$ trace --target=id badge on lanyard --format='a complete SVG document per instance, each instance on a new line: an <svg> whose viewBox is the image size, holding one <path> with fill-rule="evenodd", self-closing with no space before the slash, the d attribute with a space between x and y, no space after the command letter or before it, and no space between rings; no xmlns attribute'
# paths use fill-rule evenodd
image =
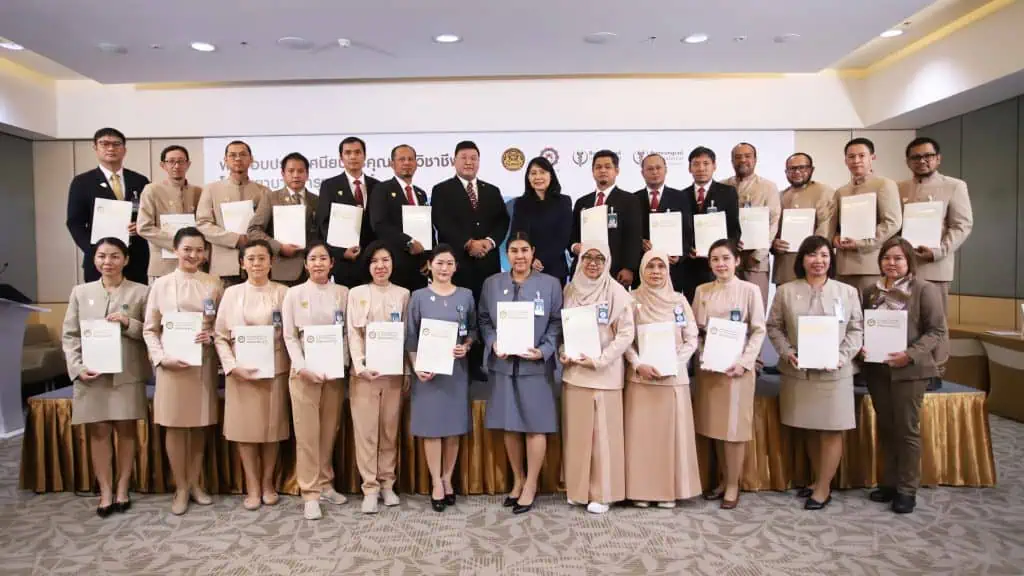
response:
<svg viewBox="0 0 1024 576"><path fill-rule="evenodd" d="M601 303L597 305L597 323L600 325L608 325L610 322L610 318L609 303Z"/></svg>
<svg viewBox="0 0 1024 576"><path fill-rule="evenodd" d="M458 337L464 337L468 336L468 328L466 318L465 309L461 304L457 306L458 322Z"/></svg>
<svg viewBox="0 0 1024 576"><path fill-rule="evenodd" d="M542 299L539 291L537 291L536 296L534 302L534 315L540 317L544 316L545 313L544 308L544 300Z"/></svg>

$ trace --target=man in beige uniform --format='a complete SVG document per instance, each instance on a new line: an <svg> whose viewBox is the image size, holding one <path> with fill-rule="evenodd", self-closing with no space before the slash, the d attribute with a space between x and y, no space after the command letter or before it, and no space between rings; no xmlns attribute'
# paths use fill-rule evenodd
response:
<svg viewBox="0 0 1024 576"><path fill-rule="evenodd" d="M813 180L814 167L813 160L808 153L798 152L791 155L786 161L786 177L790 186L782 192L780 201L783 214L789 209L815 209L814 234L829 239L832 226L835 190L828 186ZM773 269L773 282L778 286L796 279L794 268L798 246L790 246L788 242L781 239L781 224L780 235L774 239L772 250L775 257Z"/></svg>
<svg viewBox="0 0 1024 576"><path fill-rule="evenodd" d="M855 287L862 299L865 290L876 283L879 278L878 252L884 242L898 233L902 225L902 214L896 181L872 174L872 163L875 158L875 150L873 142L866 138L855 138L845 145L845 161L851 176L851 181L838 190L835 197L835 216L833 220L833 244L837 250L837 279ZM876 222L874 238L856 240L843 236L841 224L843 198L871 193L876 194Z"/></svg>
<svg viewBox="0 0 1024 576"><path fill-rule="evenodd" d="M270 244L275 256L271 276L272 280L292 286L305 282L307 275L304 265L305 250L296 244L283 244L274 238L273 206L305 206L304 232L307 246L320 238L315 217L318 205L318 197L307 190L309 162L305 156L295 151L285 156L281 161L282 175L285 182L284 188L270 192L266 201L261 203L256 211L248 229L250 239L264 239Z"/></svg>
<svg viewBox="0 0 1024 576"><path fill-rule="evenodd" d="M735 175L724 182L728 185L733 186L737 189L740 209L752 207L769 207L769 238L775 238L778 232L781 211L779 191L775 183L756 174L757 152L755 147L751 144L744 142L734 146L731 154ZM743 250L741 256L741 263L745 279L759 287L764 305L767 309L769 286L769 249L761 250ZM742 241L738 244L742 250Z"/></svg>
<svg viewBox="0 0 1024 576"><path fill-rule="evenodd" d="M240 273L238 249L244 247L248 241L247 235L225 229L224 219L220 204L248 200L253 202L254 212L258 211L269 192L268 188L249 179L248 171L253 159L250 147L243 141L233 141L225 148L225 164L229 170L229 177L209 184L203 190L200 196L196 213L197 227L212 246L212 252L209 263L211 275L221 278L226 287L240 282Z"/></svg>
<svg viewBox="0 0 1024 576"><path fill-rule="evenodd" d="M964 181L938 173L941 162L941 152L939 144L931 138L919 137L909 143L905 152L907 164L914 175L912 179L900 182L898 186L901 201L905 204L920 202L942 201L945 211L943 219L941 246L935 247L915 246L915 252L918 259L917 276L936 285L942 290L944 311L948 315L948 303L949 285L953 278L955 253L966 240L973 227L973 214L967 187ZM948 332L935 353L940 376L943 374L949 351Z"/></svg>
<svg viewBox="0 0 1024 576"><path fill-rule="evenodd" d="M178 145L171 145L162 150L160 157L161 168L167 173L167 178L161 182L148 184L142 191L137 225L139 235L149 242L150 256L148 268L148 274L151 286L155 279L174 271L177 265L177 256L163 257L162 250L173 251L173 240L176 227L164 228L160 217L165 214L190 214L194 216L202 189L188 183L186 176L190 166L190 158L187 149Z"/></svg>

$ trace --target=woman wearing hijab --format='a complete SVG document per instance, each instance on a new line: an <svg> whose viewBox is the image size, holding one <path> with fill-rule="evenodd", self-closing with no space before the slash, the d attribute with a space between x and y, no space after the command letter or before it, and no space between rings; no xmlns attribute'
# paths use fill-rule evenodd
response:
<svg viewBox="0 0 1024 576"><path fill-rule="evenodd" d="M385 506L397 506L401 501L393 489L398 456L398 431L401 414L401 404L405 375L382 375L366 368L366 328L370 322L403 322L410 294L408 290L392 283L393 261L391 252L382 241L374 241L364 252L364 265L368 267L373 282L351 289L348 302L349 318L347 334L351 355L350 406L353 422L356 461L362 480L363 501L361 509L364 514L378 513L378 501L382 495Z"/></svg>
<svg viewBox="0 0 1024 576"><path fill-rule="evenodd" d="M190 500L200 505L212 505L212 499L199 485L208 427L217 423L219 416L217 357L213 344L214 322L223 291L221 279L198 270L205 260L206 244L201 232L195 227L187 227L176 231L173 243L177 260L176 270L155 280L150 290L143 334L155 372L155 392L153 402L154 422L165 428L165 445L176 489L171 508L172 514L179 515L186 513ZM164 331L173 329L174 319L181 313L198 316L201 320L201 328L193 342L202 345L201 365L193 366L167 353L163 345Z"/></svg>
<svg viewBox="0 0 1024 576"><path fill-rule="evenodd" d="M310 370L306 364L303 334L306 327L319 326L337 326L336 330L344 331L345 313L349 289L329 281L334 262L325 243L316 242L307 247L304 266L309 280L287 290L282 307L285 343L290 358L291 372L289 387L296 440L296 475L304 505L304 517L309 520L317 520L323 517L319 501L326 501L338 505L346 503L346 497L335 490L333 483L335 477L333 465L334 446L340 422L344 392L344 380Z"/></svg>
<svg viewBox="0 0 1024 576"><path fill-rule="evenodd" d="M129 490L135 456L137 421L146 419L148 410L145 385L151 373L143 337L143 323L148 287L125 279L123 271L128 262L129 247L118 238L103 238L96 244L93 263L102 276L99 280L76 286L72 290L63 324L62 341L70 378L74 381L72 425L87 424L90 451L94 470L100 490L100 502L96 511L101 518L116 512L126 512L130 507ZM103 323L117 331L121 346L121 370L117 373L99 373L84 364L82 338L94 329L89 323ZM111 463L114 452L112 434L117 431L117 485L115 498Z"/></svg>
<svg viewBox="0 0 1024 576"><path fill-rule="evenodd" d="M688 499L701 493L687 364L698 346L698 331L692 310L683 295L674 291L670 280L668 255L656 249L646 252L640 264L640 286L633 294L634 301L633 312L637 335L632 346L625 351L627 364L625 399L626 498L642 509L655 501L660 508L674 508L677 500ZM652 365L640 361L640 342L646 329L670 328L674 338L676 375L663 375Z"/></svg>
<svg viewBox="0 0 1024 576"><path fill-rule="evenodd" d="M270 281L272 254L269 243L263 240L253 240L242 249L239 256L247 280L225 290L221 308L217 316L215 344L225 376L225 400L223 434L228 441L238 442L247 493L242 506L248 510L258 510L262 504L270 506L280 501L275 484L275 474L279 451L279 443L290 436L288 384L290 365L283 339L282 307L287 286ZM274 376L259 379L255 368L239 366L236 359L236 340L232 330L246 326L273 326Z"/></svg>
<svg viewBox="0 0 1024 576"><path fill-rule="evenodd" d="M572 223L572 203L570 198L562 194L559 180L551 163L542 156L530 160L525 175L525 189L523 195L514 201L510 233L523 232L531 239L534 247L534 258L531 265L533 270L553 276L564 286L568 273L566 255L570 242Z"/></svg>
<svg viewBox="0 0 1024 576"><path fill-rule="evenodd" d="M722 239L713 243L709 251L709 264L715 277L715 281L699 285L695 294L694 313L702 337L701 350L705 344L708 325L712 317L744 323L746 327L746 342L740 357L723 373L707 371L702 368L697 371L697 386L695 398L695 429L698 434L710 438L723 445L718 453L724 453L724 484L703 494L707 500L722 500L721 507L726 510L737 507L739 496L739 482L744 460L745 443L753 437L753 405L755 386L754 363L760 352L765 335L764 309L759 288L755 284L738 279L735 274L740 255L739 250L730 240Z"/></svg>
<svg viewBox="0 0 1024 576"><path fill-rule="evenodd" d="M601 347L601 356L570 358L564 354L564 344L559 354L563 365L564 467L568 501L572 504L587 502L587 511L598 515L608 511L610 503L622 500L625 496L623 405L624 355L634 340L634 324L631 298L624 288L609 275L611 259L607 246L584 242L580 251L581 261L570 284L566 286L563 300L565 309L587 306L595 307Z"/></svg>

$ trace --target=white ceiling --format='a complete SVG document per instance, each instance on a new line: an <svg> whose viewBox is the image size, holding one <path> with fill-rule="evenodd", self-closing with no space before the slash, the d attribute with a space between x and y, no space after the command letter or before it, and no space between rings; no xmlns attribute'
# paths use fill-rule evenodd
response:
<svg viewBox="0 0 1024 576"><path fill-rule="evenodd" d="M787 73L820 71L933 2L929 0L585 0L514 0L500 3L488 0L175 0L168 2L127 0L0 0L0 34L72 71L104 83L214 82L538 75L726 73ZM299 36L314 42L318 48L305 52L282 49L275 42L282 36ZM600 45L584 43L583 37L596 32L616 32L612 42ZM431 38L440 33L456 33L465 39L454 45L436 45ZM681 44L680 39L697 31L710 35L709 42L697 45ZM193 40L216 43L218 51L206 54L188 48ZM103 53L97 46L107 42L127 48L126 54ZM798 33L800 38L780 44L773 37ZM352 39L353 47L342 49L336 44L339 37Z"/></svg>

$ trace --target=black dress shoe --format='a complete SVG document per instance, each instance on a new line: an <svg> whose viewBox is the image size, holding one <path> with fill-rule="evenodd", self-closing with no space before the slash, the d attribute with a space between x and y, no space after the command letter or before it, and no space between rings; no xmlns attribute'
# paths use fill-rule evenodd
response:
<svg viewBox="0 0 1024 576"><path fill-rule="evenodd" d="M871 492L869 496L869 499L875 502L882 503L892 502L897 492L893 488L887 487L879 487L879 488Z"/></svg>
<svg viewBox="0 0 1024 576"><path fill-rule="evenodd" d="M124 513L128 511L131 507L131 499L121 502L115 502L112 506L114 507L114 511L120 513Z"/></svg>
<svg viewBox="0 0 1024 576"><path fill-rule="evenodd" d="M532 509L533 503L522 505L517 502L512 508L512 512L517 515L529 512Z"/></svg>
<svg viewBox="0 0 1024 576"><path fill-rule="evenodd" d="M810 497L813 493L813 489L806 487L799 489L796 494L797 497L805 499Z"/></svg>
<svg viewBox="0 0 1024 576"><path fill-rule="evenodd" d="M455 492L450 494L445 494L444 501L447 506L455 506L457 498Z"/></svg>
<svg viewBox="0 0 1024 576"><path fill-rule="evenodd" d="M832 500L831 493L823 502L819 502L813 499L813 497L808 497L805 503L804 508L806 510L820 510L826 507Z"/></svg>
<svg viewBox="0 0 1024 576"><path fill-rule="evenodd" d="M892 511L898 514L908 514L913 512L916 506L916 497L912 495L902 494L896 494L892 504Z"/></svg>
<svg viewBox="0 0 1024 576"><path fill-rule="evenodd" d="M431 497L431 504L434 511L439 512L443 512L446 508L446 502L444 498L436 500Z"/></svg>
<svg viewBox="0 0 1024 576"><path fill-rule="evenodd" d="M101 506L96 508L96 513L99 517L103 518L107 518L115 512L116 504L111 504L105 507Z"/></svg>
<svg viewBox="0 0 1024 576"><path fill-rule="evenodd" d="M503 502L503 507L514 507L518 505L518 499L508 496L506 496Z"/></svg>

